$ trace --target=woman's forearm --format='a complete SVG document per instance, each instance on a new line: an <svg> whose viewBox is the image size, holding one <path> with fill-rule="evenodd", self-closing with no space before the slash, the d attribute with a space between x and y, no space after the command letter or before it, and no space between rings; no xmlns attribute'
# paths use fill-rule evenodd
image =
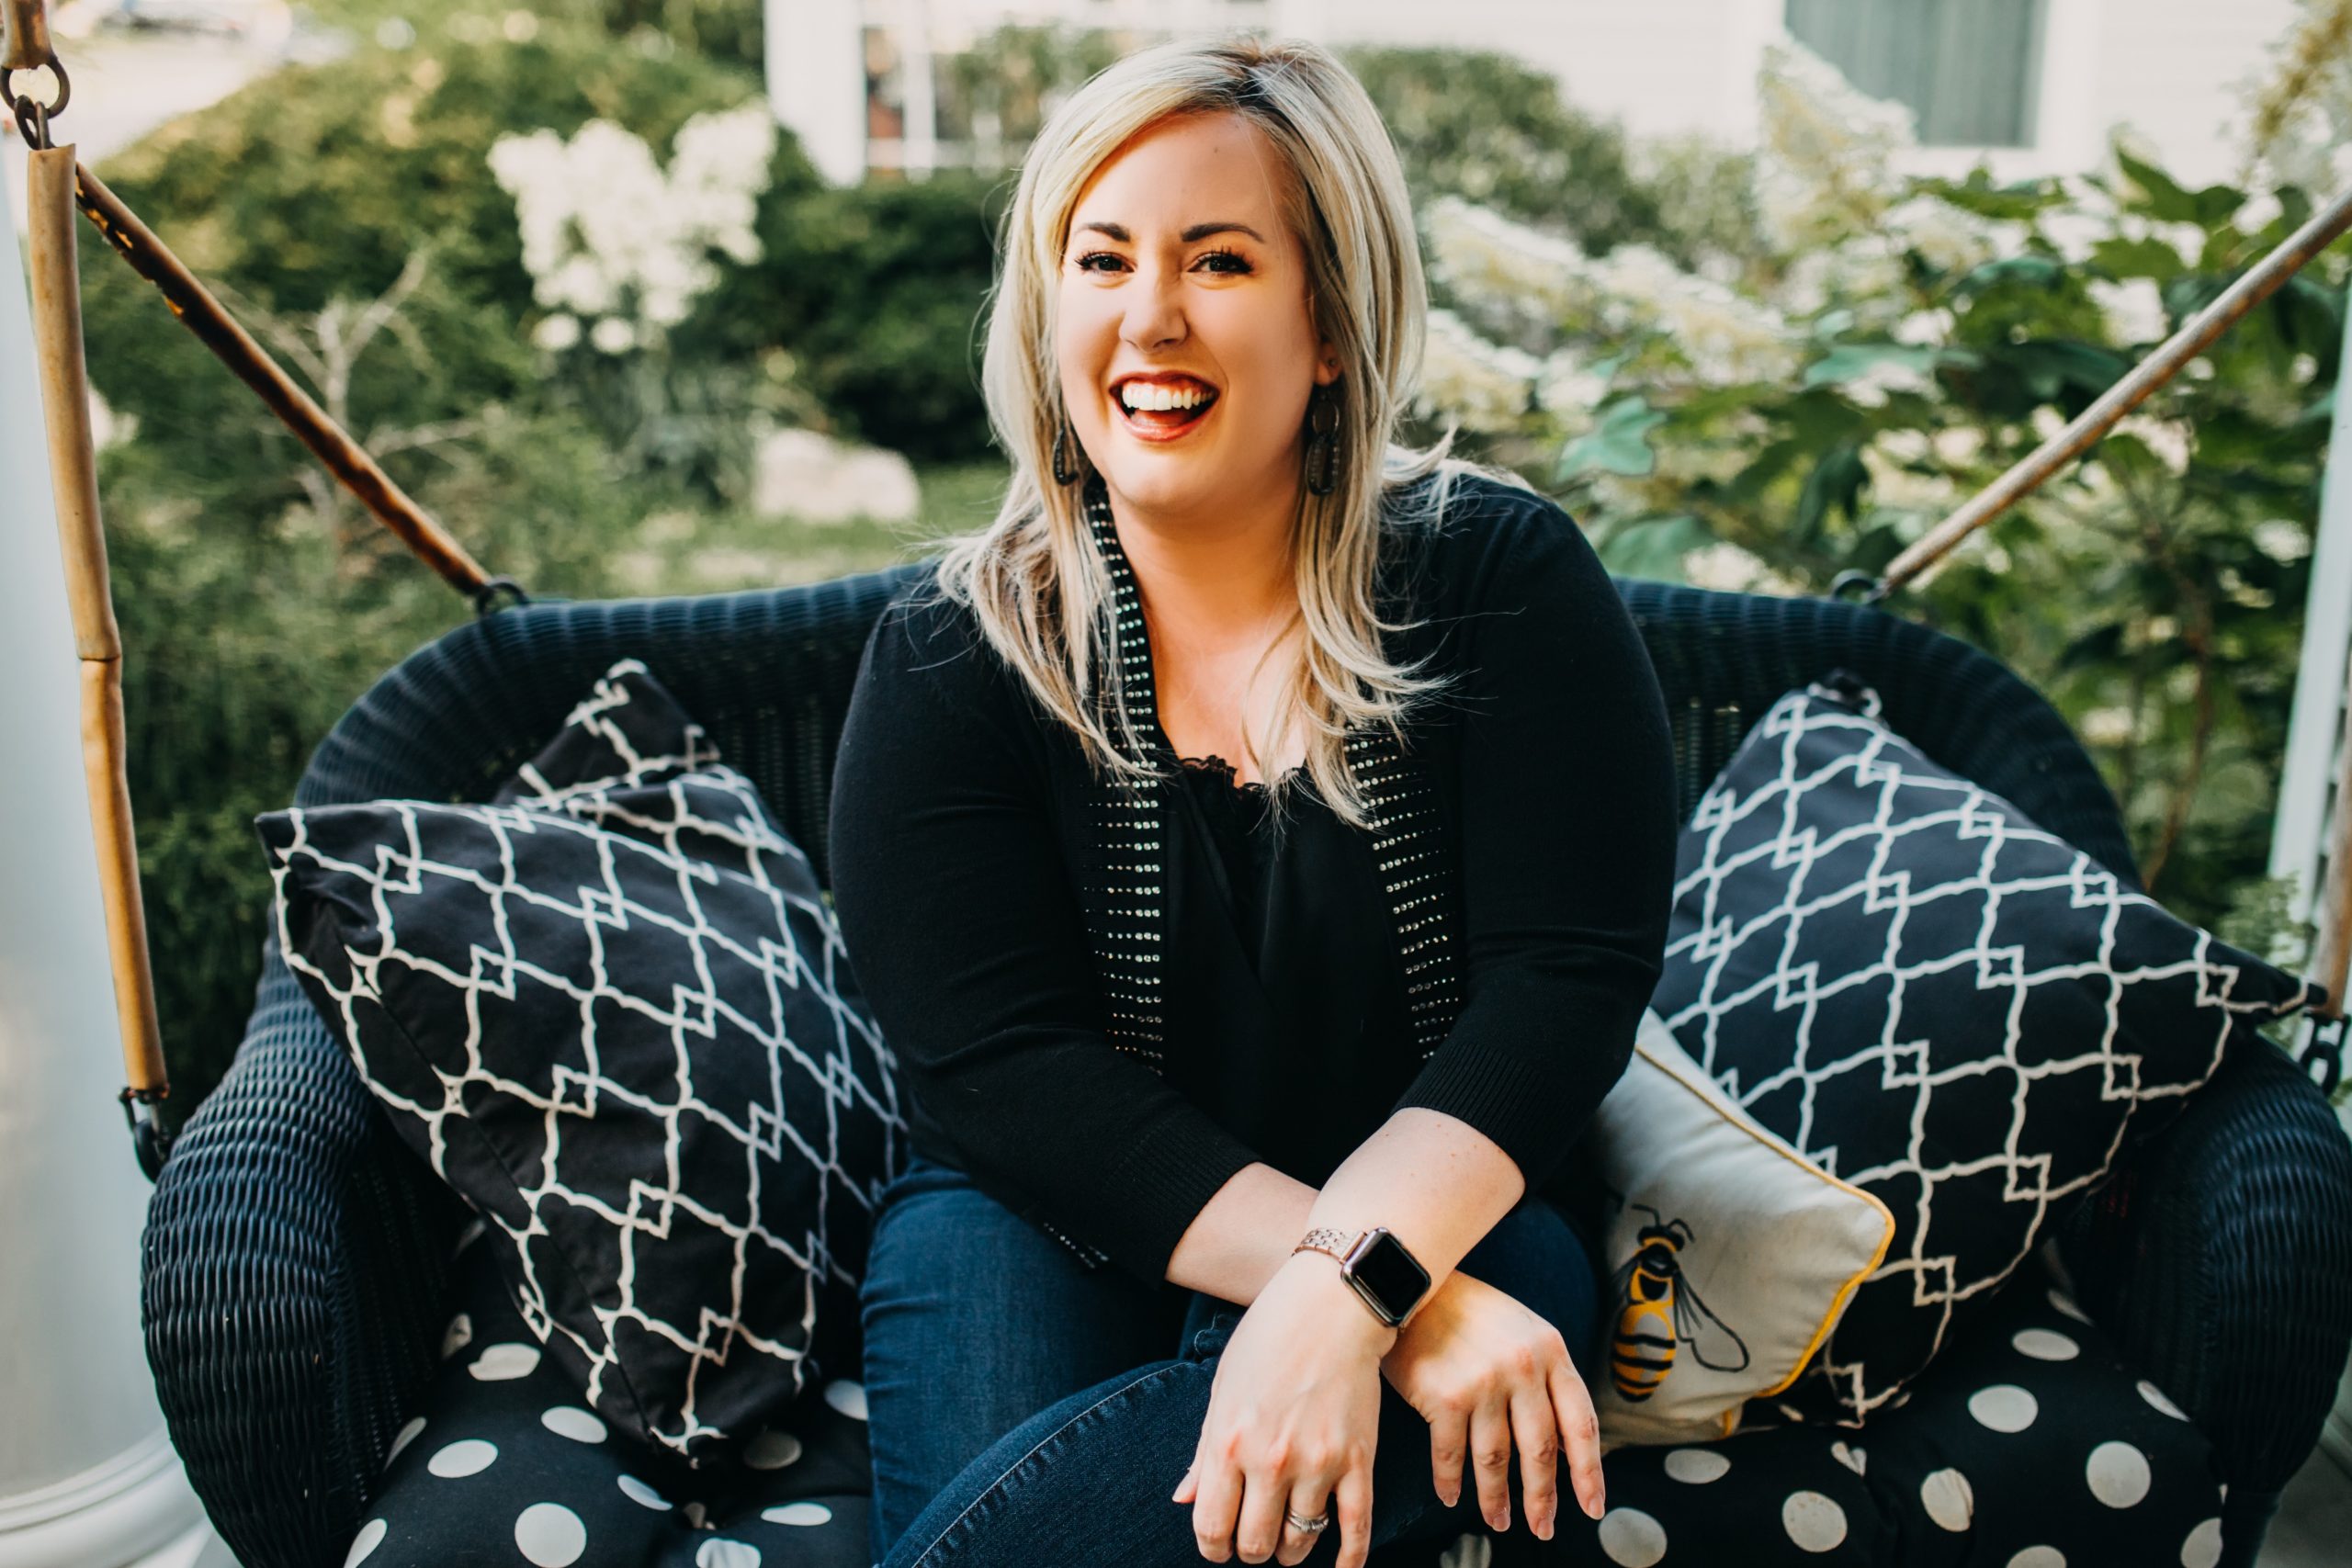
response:
<svg viewBox="0 0 2352 1568"><path fill-rule="evenodd" d="M1182 1235L1170 1259L1166 1277L1172 1282L1245 1307L1252 1303L1311 1225L1308 1216L1317 1196L1317 1190L1261 1162L1240 1169L1222 1186Z"/></svg>
<svg viewBox="0 0 2352 1568"><path fill-rule="evenodd" d="M1189 1226L1170 1258L1168 1280L1247 1307L1291 1255L1308 1229L1327 1226L1351 1237L1374 1225L1389 1228L1430 1274L1433 1297L1464 1257L1521 1201L1526 1184L1516 1163L1493 1141L1453 1116L1417 1106L1399 1111L1337 1168L1319 1191L1261 1163L1249 1166L1229 1179Z"/></svg>

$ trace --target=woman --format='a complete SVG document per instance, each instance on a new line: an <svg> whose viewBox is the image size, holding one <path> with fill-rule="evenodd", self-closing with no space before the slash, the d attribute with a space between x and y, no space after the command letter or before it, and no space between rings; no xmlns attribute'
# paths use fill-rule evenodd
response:
<svg viewBox="0 0 2352 1568"><path fill-rule="evenodd" d="M1480 1520L1527 1551L1555 1539L1561 1465L1585 1514L1603 1510L1593 1411L1577 1367L1596 1364L1597 1273L1576 1231L1541 1192L1623 1066L1663 957L1676 832L1668 732L1657 680L1628 615L1575 524L1517 481L1390 441L1419 357L1427 299L1401 171L1363 87L1320 48L1242 39L1157 47L1100 73L1051 118L1022 169L985 346L985 394L1014 471L996 523L950 546L928 584L890 607L867 647L836 771L831 840L837 911L868 998L912 1089L913 1161L884 1195L862 1292L877 1562L955 1565L1305 1562L1419 1561Z"/></svg>

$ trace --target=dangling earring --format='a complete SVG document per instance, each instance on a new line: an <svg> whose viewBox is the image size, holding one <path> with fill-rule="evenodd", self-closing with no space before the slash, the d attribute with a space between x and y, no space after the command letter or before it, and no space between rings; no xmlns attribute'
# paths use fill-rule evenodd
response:
<svg viewBox="0 0 2352 1568"><path fill-rule="evenodd" d="M1336 488L1339 461L1339 397L1333 386L1317 388L1311 399L1309 421L1312 437L1307 446L1305 462L1306 481L1310 491L1318 496L1329 496Z"/></svg>
<svg viewBox="0 0 2352 1568"><path fill-rule="evenodd" d="M1065 455L1065 446L1069 440L1069 431L1066 421L1058 421L1052 453L1052 472L1057 482L1065 487L1076 483L1081 475Z"/></svg>

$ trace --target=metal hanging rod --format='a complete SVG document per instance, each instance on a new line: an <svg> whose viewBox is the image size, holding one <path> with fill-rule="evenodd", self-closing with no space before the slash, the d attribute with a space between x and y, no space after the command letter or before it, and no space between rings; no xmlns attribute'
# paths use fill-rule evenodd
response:
<svg viewBox="0 0 2352 1568"><path fill-rule="evenodd" d="M2165 384L2234 322L2278 288L2352 225L2352 190L2347 190L2235 281L2073 420L1894 558L1878 578L1858 570L1838 574L1829 593L1876 604L1905 585L1969 535L1999 515L2102 438L2128 412Z"/></svg>

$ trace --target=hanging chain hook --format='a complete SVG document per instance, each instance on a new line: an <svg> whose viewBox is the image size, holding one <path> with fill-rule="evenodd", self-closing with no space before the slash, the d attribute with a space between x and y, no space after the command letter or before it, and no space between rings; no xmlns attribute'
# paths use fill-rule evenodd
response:
<svg viewBox="0 0 2352 1568"><path fill-rule="evenodd" d="M51 149L50 122L64 110L71 99L72 86L69 74L52 49L43 0L0 0L0 18L6 24L0 31L0 102L5 104L29 145L37 152ZM14 91L10 79L18 73L46 68L57 81L56 100L44 106Z"/></svg>
<svg viewBox="0 0 2352 1568"><path fill-rule="evenodd" d="M50 133L49 119L51 110L28 96L11 99L9 107L22 137L33 152L51 151L53 145Z"/></svg>
<svg viewBox="0 0 2352 1568"><path fill-rule="evenodd" d="M62 64L52 57L44 62L59 82L56 101L44 106L28 94L19 95L11 88L8 79L17 73L17 68L0 67L0 101L6 104L28 145L38 152L51 149L50 122L62 111L71 100L71 79Z"/></svg>
<svg viewBox="0 0 2352 1568"><path fill-rule="evenodd" d="M1839 573L1829 587L1826 596L1834 600L1847 600L1865 605L1876 604L1884 600L1888 593L1888 584L1883 577L1859 570L1848 570Z"/></svg>

